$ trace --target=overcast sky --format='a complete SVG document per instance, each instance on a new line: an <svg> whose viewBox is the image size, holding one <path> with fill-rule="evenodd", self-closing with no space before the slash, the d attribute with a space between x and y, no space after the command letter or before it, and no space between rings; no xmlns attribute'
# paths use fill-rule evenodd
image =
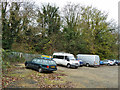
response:
<svg viewBox="0 0 120 90"><path fill-rule="evenodd" d="M78 3L82 5L89 6L87 5L91 6L92 4L92 7L96 7L98 9L102 11L106 11L104 12L108 13L108 20L114 19L117 24L118 20L118 3L120 0L32 0L36 2L36 4L40 5L41 3L45 4L49 3L54 4L59 7L60 7L60 10L65 4L66 6L67 2L72 2L78 4Z"/></svg>

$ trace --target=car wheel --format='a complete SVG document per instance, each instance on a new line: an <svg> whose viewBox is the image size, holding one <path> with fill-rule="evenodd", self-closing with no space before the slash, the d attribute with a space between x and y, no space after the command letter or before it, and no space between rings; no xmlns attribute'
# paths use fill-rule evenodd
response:
<svg viewBox="0 0 120 90"><path fill-rule="evenodd" d="M79 68L77 67L76 65L75 69Z"/></svg>
<svg viewBox="0 0 120 90"><path fill-rule="evenodd" d="M106 64L109 66L110 66L110 63Z"/></svg>
<svg viewBox="0 0 120 90"><path fill-rule="evenodd" d="M67 68L70 68L72 66L69 64L67 64Z"/></svg>
<svg viewBox="0 0 120 90"><path fill-rule="evenodd" d="M53 73L53 71L48 71L51 73Z"/></svg>
<svg viewBox="0 0 120 90"><path fill-rule="evenodd" d="M30 66L27 64L25 64L25 67L28 68Z"/></svg>
<svg viewBox="0 0 120 90"><path fill-rule="evenodd" d="M89 64L87 62L86 66L89 67Z"/></svg>
<svg viewBox="0 0 120 90"><path fill-rule="evenodd" d="M115 65L118 66L117 62Z"/></svg>
<svg viewBox="0 0 120 90"><path fill-rule="evenodd" d="M40 67L38 71L41 73L43 72L43 69L41 68Z"/></svg>

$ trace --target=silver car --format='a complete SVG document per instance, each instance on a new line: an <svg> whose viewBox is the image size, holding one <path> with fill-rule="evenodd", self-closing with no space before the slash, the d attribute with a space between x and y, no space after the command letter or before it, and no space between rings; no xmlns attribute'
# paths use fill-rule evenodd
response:
<svg viewBox="0 0 120 90"><path fill-rule="evenodd" d="M110 60L103 60L103 64L106 65L110 65L108 66L113 65L114 65L114 61Z"/></svg>

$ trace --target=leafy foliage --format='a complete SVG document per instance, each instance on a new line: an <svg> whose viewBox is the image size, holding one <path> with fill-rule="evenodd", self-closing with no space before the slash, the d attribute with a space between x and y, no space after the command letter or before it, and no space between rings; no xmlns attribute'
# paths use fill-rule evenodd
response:
<svg viewBox="0 0 120 90"><path fill-rule="evenodd" d="M3 2L5 3L2 3L2 26L3 35L2 40L3 48L6 49L11 49L17 51L30 52L34 53L47 54L49 55L56 51L62 51L71 53L75 54L75 55L79 53L92 54L96 54L100 55L101 59L117 58L118 54L117 55L118 49L117 51L118 45L118 40L117 42L118 37L117 32L117 26L111 22L107 21L108 14L90 6L82 6L78 4L74 4L70 3L64 6L63 11L60 11L58 7L49 4L45 5L42 5L41 8L37 7L34 3L9 3Z"/></svg>

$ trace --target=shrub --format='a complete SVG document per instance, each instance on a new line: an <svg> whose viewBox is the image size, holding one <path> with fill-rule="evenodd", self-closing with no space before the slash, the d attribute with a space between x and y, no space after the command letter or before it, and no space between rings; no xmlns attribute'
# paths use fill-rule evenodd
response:
<svg viewBox="0 0 120 90"><path fill-rule="evenodd" d="M11 64L21 62L21 63L25 61L26 60L22 57L21 57L18 55L13 54L11 51L3 51L2 54L2 67L4 71L6 68L10 68L11 66Z"/></svg>

